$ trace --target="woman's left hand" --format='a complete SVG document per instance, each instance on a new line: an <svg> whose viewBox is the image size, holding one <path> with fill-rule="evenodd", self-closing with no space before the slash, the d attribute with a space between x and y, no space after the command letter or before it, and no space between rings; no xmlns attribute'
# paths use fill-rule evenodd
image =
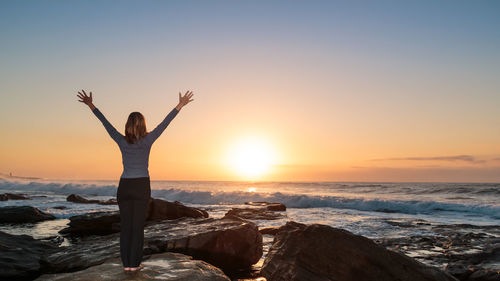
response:
<svg viewBox="0 0 500 281"><path fill-rule="evenodd" d="M81 92L77 92L80 94L76 95L80 98L79 102L82 102L89 106L92 110L95 108L95 107L92 102L92 92L89 92L89 97L84 90L81 90Z"/></svg>

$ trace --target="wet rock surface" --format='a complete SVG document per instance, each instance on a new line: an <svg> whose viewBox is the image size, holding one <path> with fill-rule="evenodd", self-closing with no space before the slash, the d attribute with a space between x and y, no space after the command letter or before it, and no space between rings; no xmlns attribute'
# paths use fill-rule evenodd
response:
<svg viewBox="0 0 500 281"><path fill-rule="evenodd" d="M42 269L41 258L44 253L48 251L57 249L57 245L52 243L34 239L28 235L13 235L0 231L0 280L31 280L37 276Z"/></svg>
<svg viewBox="0 0 500 281"><path fill-rule="evenodd" d="M289 221L278 230L262 267L261 273L268 281L281 280L326 280L351 281L368 280L395 281L399 280L416 281L437 280L449 281L456 280L454 277L434 267L428 266L398 252L388 250L369 239L340 229L336 229L326 225L314 224L307 225Z"/></svg>
<svg viewBox="0 0 500 281"><path fill-rule="evenodd" d="M257 220L272 220L284 218L287 215L282 213L267 210L266 208L232 208L232 209L228 211L225 215L237 216L244 219Z"/></svg>
<svg viewBox="0 0 500 281"><path fill-rule="evenodd" d="M477 270L470 275L466 280L469 281L499 281L500 279L500 273L497 271L490 270L486 270L482 269L484 270Z"/></svg>
<svg viewBox="0 0 500 281"><path fill-rule="evenodd" d="M45 213L38 209L34 207L30 206L7 206L5 207L0 207L0 223L30 223L42 221L55 219L55 216Z"/></svg>
<svg viewBox="0 0 500 281"><path fill-rule="evenodd" d="M265 207L265 209L272 211L286 211L286 207L284 204L280 203L275 203L263 201L251 201L249 202L245 202L246 205L257 206Z"/></svg>
<svg viewBox="0 0 500 281"><path fill-rule="evenodd" d="M500 276L498 272L500 269L500 226L479 226L459 224L455 225L440 225L430 226L432 235L427 235L381 239L376 241L390 249L400 251L424 263L442 268L447 272L451 274L461 281L470 280L500 280Z"/></svg>
<svg viewBox="0 0 500 281"><path fill-rule="evenodd" d="M168 253L155 254L144 258L142 263L144 267L141 271L133 273L124 272L120 258L112 258L99 265L93 266L81 271L70 273L47 274L40 276L37 280L72 281L82 281L86 280L101 281L138 280L179 280L202 281L229 281L230 279L218 268L210 264L200 260L193 260L192 257L180 253L166 252Z"/></svg>

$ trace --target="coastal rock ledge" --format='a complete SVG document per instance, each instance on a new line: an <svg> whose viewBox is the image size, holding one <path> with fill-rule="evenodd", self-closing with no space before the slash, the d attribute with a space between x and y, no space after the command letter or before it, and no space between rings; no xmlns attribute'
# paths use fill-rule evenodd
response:
<svg viewBox="0 0 500 281"><path fill-rule="evenodd" d="M258 231L257 225L252 222L233 217L225 217L221 219L207 218L184 218L176 220L165 220L157 223L146 225L144 233L144 256L166 252L177 252L192 256L195 259L203 260L221 269L227 274L232 271L248 268L259 261L263 253L262 248L262 236ZM120 256L120 233L114 233L103 236L94 235L81 237L78 241L69 246L60 247L45 253L42 259L43 267L41 271L45 273L73 272L100 264L107 259Z"/></svg>
<svg viewBox="0 0 500 281"><path fill-rule="evenodd" d="M155 280L227 280L214 277L219 275L215 267L220 268L227 276L251 269L252 265L258 262L263 254L262 237L255 223L238 218L229 216L220 219L208 218L184 218L176 220L166 220L145 226L143 261L148 261L150 270L157 271ZM52 280L70 280L58 273L69 273L78 274L82 278L73 280L102 280L90 278L85 279L85 274L74 272L93 268L86 272L92 274L98 274L100 269L108 267L97 267L113 258L120 258L120 232L102 236L94 235L80 237L67 246L60 246L51 239L38 240L28 235L13 235L0 231L0 280L32 280L43 274L50 274L54 277L62 276L61 279L48 279ZM193 260L167 258L180 256L162 256L158 259L152 257L167 252L174 252L186 255L192 256ZM173 270L177 270L177 276L183 276L180 271L201 271L200 275L193 272L193 276L174 279L175 275L169 275ZM203 271L210 271L213 279L204 278ZM125 280L150 280L145 277L136 279L133 277ZM214 268L208 266L196 260L201 260L211 264ZM112 275L109 280L122 280L117 276ZM116 260L111 262L111 267L115 269ZM107 276L107 270L102 270L102 274ZM144 273L149 272L147 268Z"/></svg>
<svg viewBox="0 0 500 281"><path fill-rule="evenodd" d="M206 262L199 260L194 260L189 256L180 253L166 252L167 253L156 254L144 259L142 263L144 267L140 272L134 273L124 272L120 258L112 258L99 265L90 267L81 271L69 273L45 274L36 279L38 281L86 281L90 280L95 281L109 281L132 280L176 280L205 281L230 281L230 279L218 268Z"/></svg>
<svg viewBox="0 0 500 281"><path fill-rule="evenodd" d="M343 230L320 224L311 224L307 225L289 221L278 230L261 269L261 274L269 281L286 281L313 280L359 281L366 280L389 281L457 281L454 277L436 268L425 265L399 252L388 250L365 237Z"/></svg>

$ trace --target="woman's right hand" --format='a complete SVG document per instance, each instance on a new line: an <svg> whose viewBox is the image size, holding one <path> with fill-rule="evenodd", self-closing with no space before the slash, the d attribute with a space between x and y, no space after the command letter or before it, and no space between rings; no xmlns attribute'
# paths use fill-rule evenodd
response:
<svg viewBox="0 0 500 281"><path fill-rule="evenodd" d="M194 95L193 94L192 91L187 91L182 97L181 92L179 92L179 104L175 107L179 110L184 106L190 102L194 100L190 98Z"/></svg>

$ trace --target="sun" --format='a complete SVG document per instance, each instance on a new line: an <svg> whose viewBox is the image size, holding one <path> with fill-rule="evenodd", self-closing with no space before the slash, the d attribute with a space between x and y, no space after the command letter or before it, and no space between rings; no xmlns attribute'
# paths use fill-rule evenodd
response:
<svg viewBox="0 0 500 281"><path fill-rule="evenodd" d="M270 171L275 161L275 151L269 141L260 137L244 137L234 142L234 143L230 148L228 152L227 159L228 164L232 170L244 178L249 179L257 179Z"/></svg>

